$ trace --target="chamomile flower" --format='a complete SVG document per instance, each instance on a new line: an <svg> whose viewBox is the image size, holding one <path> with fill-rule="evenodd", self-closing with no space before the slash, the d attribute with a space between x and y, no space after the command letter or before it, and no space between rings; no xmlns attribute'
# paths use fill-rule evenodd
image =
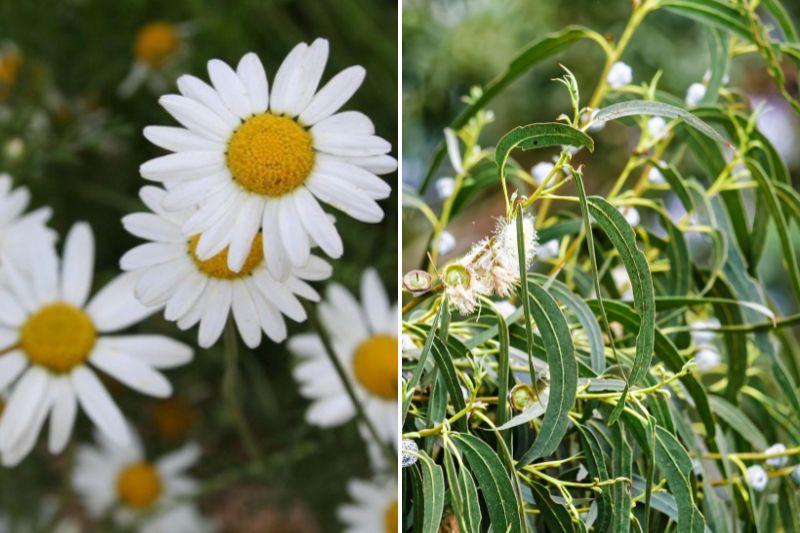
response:
<svg viewBox="0 0 800 533"><path fill-rule="evenodd" d="M123 225L130 233L149 241L130 250L120 259L121 269L136 272L135 294L143 304L163 308L165 319L177 322L178 327L185 330L199 323L198 341L201 347L210 347L220 337L228 316L232 315L241 336L248 347L255 348L260 344L262 332L273 341L282 342L288 336L283 314L299 323L306 319L306 313L298 297L313 301L319 301L319 294L306 282L327 279L331 273L330 264L312 254L303 267L293 268L284 280L277 280L267 268L265 257L272 253L276 240L268 241L257 232L239 272L230 271L228 247L207 259L200 259L198 251L202 238L198 235L187 237L181 232L182 225L193 216L195 209L167 212L161 207L168 193L156 187L147 186L140 191L140 198L154 213L135 213L123 217Z"/></svg>
<svg viewBox="0 0 800 533"><path fill-rule="evenodd" d="M143 131L151 142L175 153L149 160L140 169L143 178L164 183L168 191L162 206L171 211L199 205L199 209L181 225L184 235L200 235L195 252L200 261L210 260L228 246L227 267L233 273L242 271L260 229L263 233L264 256L272 276L284 280L292 266L303 268L309 260L311 247L317 245L330 257L339 258L343 252L343 243L333 221L320 206L320 200L360 221L377 224L385 215L377 201L389 196L392 187L376 175L394 172L398 163L389 154L391 144L375 134L374 124L366 115L353 111L338 111L361 85L366 71L358 65L345 69L318 90L328 55L328 41L319 38L310 45L301 42L288 55L277 72L270 90L262 63L253 52L243 56L235 70L220 60L210 60L207 66L212 86L188 74L177 79L181 95L164 95L159 101L185 128L150 126Z"/></svg>
<svg viewBox="0 0 800 533"><path fill-rule="evenodd" d="M0 279L3 278L2 269L2 263L16 246L24 246L33 239L40 238L52 239L55 235L44 226L51 216L51 210L47 208L40 208L29 213L24 213L30 201L30 191L25 187L12 188L13 184L11 176L7 174L0 174Z"/></svg>
<svg viewBox="0 0 800 533"><path fill-rule="evenodd" d="M609 70L606 80L610 87L615 89L630 84L632 81L632 68L628 65L622 62L615 62Z"/></svg>
<svg viewBox="0 0 800 533"><path fill-rule="evenodd" d="M185 47L185 42L189 35L188 26L164 21L153 21L141 27L136 34L133 45L134 59L131 69L118 88L120 96L129 97L146 83L154 93L162 92L168 87L168 78L167 74L172 72Z"/></svg>
<svg viewBox="0 0 800 533"><path fill-rule="evenodd" d="M23 57L18 48L12 43L6 43L0 47L0 102L6 101L16 83L23 63Z"/></svg>
<svg viewBox="0 0 800 533"><path fill-rule="evenodd" d="M384 480L377 480L367 481L355 479L348 483L347 489L351 502L339 507L337 514L344 527L343 531L347 533L396 533L398 529L398 508L397 485L396 480L390 477Z"/></svg>
<svg viewBox="0 0 800 533"><path fill-rule="evenodd" d="M200 458L200 446L191 443L153 462L147 460L140 440L131 428L132 437L127 445L119 445L101 434L97 434L97 445L82 445L78 450L75 468L72 477L72 485L83 501L90 515L96 518L109 515L118 526L143 533L207 532L213 529L208 521L203 518L192 503L182 501L197 493L197 482L186 473Z"/></svg>
<svg viewBox="0 0 800 533"><path fill-rule="evenodd" d="M326 298L318 307L322 324L330 337L333 349L348 374L357 396L364 407L367 416L385 441L395 443L397 435L397 387L398 371L397 304L391 304L375 270L369 269L364 272L361 282L361 302L357 301L343 286L334 283L328 286ZM355 409L328 356L319 336L315 334L300 334L289 339L289 349L301 359L293 373L301 387L299 392L313 403L306 413L308 424L324 427L336 426L351 420L355 415Z"/></svg>
<svg viewBox="0 0 800 533"><path fill-rule="evenodd" d="M4 465L15 465L32 449L48 414L50 418L49 451L59 453L69 440L79 405L99 429L112 440L123 443L130 437L123 416L94 370L101 370L128 387L150 396L165 397L171 394L171 384L159 370L185 364L192 359L192 350L187 346L162 335L110 335L140 321L154 311L138 302L133 293L135 275L124 274L114 279L89 300L94 263L94 237L88 224L78 223L69 232L64 247L63 258L60 262L50 239L33 239L14 261L3 264L10 283L0 293L0 389L9 386L10 395L0 425L0 451Z"/></svg>

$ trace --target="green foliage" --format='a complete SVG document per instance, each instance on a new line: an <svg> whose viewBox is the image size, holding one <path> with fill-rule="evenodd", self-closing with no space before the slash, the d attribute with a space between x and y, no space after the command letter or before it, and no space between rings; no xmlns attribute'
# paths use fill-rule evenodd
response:
<svg viewBox="0 0 800 533"><path fill-rule="evenodd" d="M485 136L495 149L480 149L473 130L461 161L452 143L436 148L407 216L423 210L435 231L431 249L444 229L478 243L465 253L419 259L434 276L455 263L472 277L460 286L441 278L426 293L407 296L404 307L404 439L437 438L428 455L447 470L444 514L465 531L491 527L491 531L795 531L798 489L800 351L794 338L800 302L796 225L800 223L800 199L784 158L757 126L759 113L725 77L745 53L753 54L791 110L797 94L785 72L798 42L792 15L778 1L646 0L634 3L631 19L616 39L602 40L594 30L573 26L533 42L471 98L450 126L457 134L510 89L511 82L557 54L565 65L576 59L570 48L584 38L599 43L606 60L589 99L579 97L586 80L566 69L561 82L573 109L560 108L542 121L511 126L509 133ZM666 12L701 22L707 35L712 63L703 95L691 104L661 88L661 71L645 83L609 87L606 76L625 51L634 53L645 20ZM424 196L447 152L457 183L442 212ZM515 225L515 291L504 290L508 239L502 227ZM433 389L455 375L447 407L432 418ZM485 204L504 220L488 238L464 228L489 217ZM521 219L534 214L538 242L532 263L525 258L530 245ZM423 492L403 501L404 528L411 531ZM534 161L545 161L559 147L545 176L524 170ZM425 355L439 344L453 348L444 364ZM481 514L475 514L467 471L477 480ZM764 467L770 479L764 486L755 481L747 467ZM631 149L611 162L609 138ZM454 305L473 291L479 295L477 307ZM452 309L446 327L442 327L443 306ZM525 406L515 402L523 392L533 397ZM786 451L767 451L773 443L784 443ZM516 523L514 508L520 505L525 518ZM781 32L769 31L772 20Z"/></svg>

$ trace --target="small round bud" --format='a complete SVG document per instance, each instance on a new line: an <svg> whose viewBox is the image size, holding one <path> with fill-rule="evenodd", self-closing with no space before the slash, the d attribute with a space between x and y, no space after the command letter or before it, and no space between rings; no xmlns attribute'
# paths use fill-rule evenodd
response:
<svg viewBox="0 0 800 533"><path fill-rule="evenodd" d="M519 383L513 387L509 393L510 402L514 409L518 411L522 411L524 410L535 402L537 398L534 388L526 383Z"/></svg>
<svg viewBox="0 0 800 533"><path fill-rule="evenodd" d="M416 442L410 439L403 439L401 446L401 464L403 468L411 466L417 462L418 458L415 454L419 451L418 444L417 446Z"/></svg>
<svg viewBox="0 0 800 533"><path fill-rule="evenodd" d="M768 475L764 468L759 465L752 465L746 469L746 478L747 482L755 491L759 492L763 491L767 484L768 480Z"/></svg>
<svg viewBox="0 0 800 533"><path fill-rule="evenodd" d="M406 273L403 278L403 285L412 295L417 296L427 293L431 289L432 283L432 277L430 273L422 270L413 270Z"/></svg>
<svg viewBox="0 0 800 533"><path fill-rule="evenodd" d="M784 455L766 459L766 464L774 468L781 468L785 466L788 462L788 457ZM787 450L785 445L781 443L776 443L766 449L764 453L768 454L783 453Z"/></svg>
<svg viewBox="0 0 800 533"><path fill-rule="evenodd" d="M443 280L446 286L451 287L455 287L459 286L466 287L470 287L471 276L467 268L462 265L457 263L454 263L447 266L444 272Z"/></svg>

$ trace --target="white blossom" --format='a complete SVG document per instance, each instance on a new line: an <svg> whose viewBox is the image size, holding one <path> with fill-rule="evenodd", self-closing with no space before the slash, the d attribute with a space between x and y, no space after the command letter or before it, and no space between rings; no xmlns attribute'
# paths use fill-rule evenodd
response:
<svg viewBox="0 0 800 533"><path fill-rule="evenodd" d="M540 185L543 183L546 178L555 167L555 165L551 162L543 161L545 162L540 162L533 166L531 170L531 174L537 184Z"/></svg>
<svg viewBox="0 0 800 533"><path fill-rule="evenodd" d="M453 194L455 186L455 180L451 177L442 177L437 180L435 185L437 193L439 199L444 200L448 198Z"/></svg>
<svg viewBox="0 0 800 533"><path fill-rule="evenodd" d="M781 468L785 466L788 462L788 458L785 454L781 456L773 457L766 459L766 464L772 467L777 468ZM787 449L785 445L781 443L775 443L764 451L765 454L785 453Z"/></svg>
<svg viewBox="0 0 800 533"><path fill-rule="evenodd" d="M759 465L752 465L746 469L746 478L747 482L755 491L759 492L763 491L767 484L768 480L768 475L764 468Z"/></svg>
<svg viewBox="0 0 800 533"><path fill-rule="evenodd" d="M690 85L687 91L686 95L685 100L688 106L692 107L697 105L704 98L706 91L706 87L703 83L695 82Z"/></svg>
<svg viewBox="0 0 800 533"><path fill-rule="evenodd" d="M631 83L633 78L632 74L632 70L630 66L622 62L615 62L612 66L607 75L607 81L610 87L615 89Z"/></svg>
<svg viewBox="0 0 800 533"><path fill-rule="evenodd" d="M699 371L703 373L709 372L721 363L721 356L715 347L709 346L708 347L704 347L697 351L695 355L695 362Z"/></svg>

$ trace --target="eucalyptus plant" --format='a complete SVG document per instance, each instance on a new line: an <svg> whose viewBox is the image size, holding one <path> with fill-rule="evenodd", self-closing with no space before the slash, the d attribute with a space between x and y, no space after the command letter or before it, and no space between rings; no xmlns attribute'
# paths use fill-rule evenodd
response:
<svg viewBox="0 0 800 533"><path fill-rule="evenodd" d="M418 191L404 190L404 209L421 212L432 225L428 249L419 269L404 277L402 386L403 530L435 533L441 527L462 531L797 531L800 527L797 486L800 481L800 353L791 329L800 323L800 275L795 234L800 223L800 198L783 160L755 123L761 109L753 109L743 92L725 84L731 62L746 54L758 54L779 92L798 113L797 87L787 82L783 67L800 64L800 47L795 26L778 0L634 0L632 15L616 41L585 27L573 26L538 40L522 51L497 78L465 99L468 106L451 124ZM496 140L494 150L479 147L479 137L492 116L489 105L516 78L582 39L598 44L605 57L598 83L588 100L581 98L575 76L564 66L562 82L572 105L551 122L520 125ZM684 98L658 90L659 74L647 83L632 85L620 58L644 17L663 8L706 24L712 61L708 79ZM468 212L476 195L502 193L506 209L494 232L458 259L441 261L441 237L455 215ZM592 170L605 154L594 145L611 128L629 128L636 140L618 176L597 176ZM425 200L425 192L447 154L456 173L439 214ZM759 267L765 260L779 263L785 277L789 303L779 308L765 289ZM513 159L521 151L556 150L554 161L529 173ZM777 238L778 254L766 250L767 238Z"/></svg>

